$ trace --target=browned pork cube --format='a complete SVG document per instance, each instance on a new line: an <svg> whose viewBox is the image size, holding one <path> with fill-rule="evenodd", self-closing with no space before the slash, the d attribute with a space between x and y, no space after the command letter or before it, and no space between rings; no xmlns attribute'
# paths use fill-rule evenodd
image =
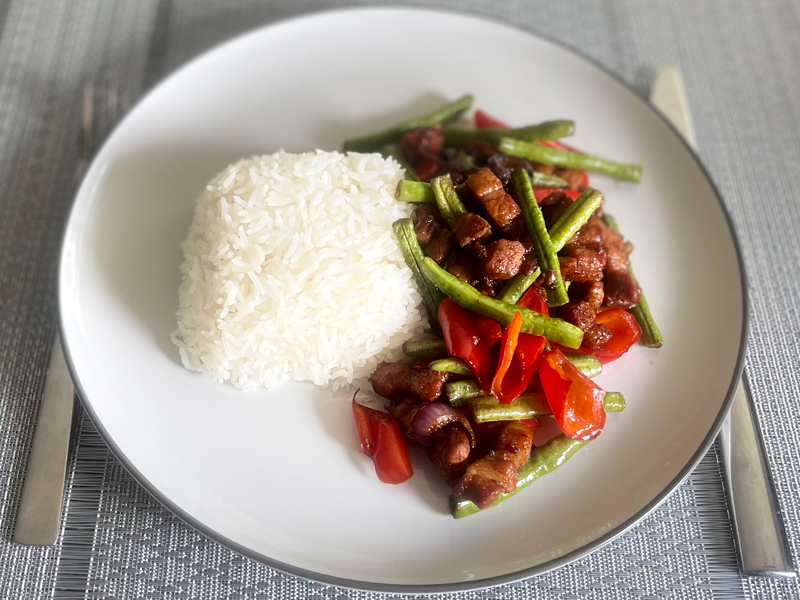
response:
<svg viewBox="0 0 800 600"><path fill-rule="evenodd" d="M487 221L478 215L469 213L460 217L456 223L453 231L461 247L464 247L474 241L483 242L491 233L491 227Z"/></svg>
<svg viewBox="0 0 800 600"><path fill-rule="evenodd" d="M524 246L519 242L503 239L499 239L490 244L487 249L487 256L482 263L482 268L483 272L488 278L496 280L505 280L510 279L516 275L520 270L524 258L525 252Z"/></svg>

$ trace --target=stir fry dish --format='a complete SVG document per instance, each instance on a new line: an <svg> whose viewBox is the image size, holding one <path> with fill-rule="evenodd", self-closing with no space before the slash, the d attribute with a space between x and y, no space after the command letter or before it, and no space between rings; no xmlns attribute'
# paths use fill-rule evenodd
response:
<svg viewBox="0 0 800 600"><path fill-rule="evenodd" d="M380 363L369 379L375 392L390 401L387 413L352 402L362 449L373 460L380 481L397 484L413 475L406 443L421 447L453 492L449 502L453 516L459 519L498 504L556 468L603 431L609 413L623 411L626 401L620 393L602 390L593 380L607 363L620 359L640 338L648 347L660 347L663 339L629 263L633 245L621 235L613 218L604 211L602 193L590 186L589 172L638 183L642 167L614 162L581 152L560 140L574 133L574 123L565 119L512 129L478 109L474 114L474 129L449 123L471 108L472 96L466 96L436 112L364 138L348 141L345 150L391 155L406 168L406 179L399 183L397 199L417 205L412 218L396 221L392 227L428 310L433 338L405 343L406 362ZM554 420L562 433L539 446L533 444L534 432L546 418Z"/></svg>

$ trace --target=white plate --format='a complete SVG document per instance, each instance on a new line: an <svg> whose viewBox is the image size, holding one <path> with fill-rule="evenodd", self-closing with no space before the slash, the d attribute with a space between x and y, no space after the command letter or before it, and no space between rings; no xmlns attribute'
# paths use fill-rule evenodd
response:
<svg viewBox="0 0 800 600"><path fill-rule="evenodd" d="M66 233L60 276L60 310L69 363L84 404L115 454L158 499L199 530L240 552L282 570L334 584L386 591L451 591L508 582L559 566L612 539L645 515L679 484L710 444L727 408L731 387L740 370L746 326L743 274L727 216L703 168L675 133L646 103L604 71L558 46L509 27L462 15L407 9L370 9L325 13L283 22L235 39L196 60L155 89L123 121L100 152L80 188ZM288 385L275 393L243 393L183 370L168 336L175 324L181 241L187 232L195 196L215 173L235 159L256 152L338 148L344 138L365 133L434 107L467 91L475 93L478 106L514 125L566 117L578 122L574 145L606 157L645 164L643 182L638 186L593 177L624 232L636 245L633 262L667 342L659 351L638 346L601 376L603 387L624 392L629 408L610 417L605 432L561 469L498 508L456 522L447 511L448 490L421 455L414 455L416 474L407 485L379 484L370 461L359 452L348 400L308 385Z"/></svg>

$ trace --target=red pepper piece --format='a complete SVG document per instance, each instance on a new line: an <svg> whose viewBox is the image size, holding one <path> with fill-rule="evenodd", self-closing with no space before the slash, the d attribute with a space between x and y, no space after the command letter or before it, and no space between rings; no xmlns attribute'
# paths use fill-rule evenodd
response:
<svg viewBox="0 0 800 600"><path fill-rule="evenodd" d="M602 348L593 348L581 347L580 352L594 354L603 365L619 358L631 348L641 337L641 328L631 313L618 308L610 308L598 313L595 322L603 325L611 331L611 337L603 343Z"/></svg>
<svg viewBox="0 0 800 600"><path fill-rule="evenodd" d="M519 335L516 351L507 372L492 388L492 393L502 405L510 403L525 391L529 385L538 367L542 353L548 341L543 337L523 333Z"/></svg>
<svg viewBox="0 0 800 600"><path fill-rule="evenodd" d="M509 325L503 334L501 342L500 355L494 377L492 383L492 393L497 396L501 403L503 402L497 394L501 391L501 384L512 362L517 347L522 321L520 312L515 312Z"/></svg>
<svg viewBox="0 0 800 600"><path fill-rule="evenodd" d="M539 360L547 342L544 337L521 333L517 332L517 340L515 346L515 352L511 353L512 359L506 364L505 357L507 353L507 342L506 333L510 339L514 332L510 331L514 323L512 318L512 323L506 331L501 346L501 352L497 370L492 385L492 393L501 404L509 404L526 390L537 369ZM531 289L520 300L518 304L544 315L548 315L547 303L538 295L537 290Z"/></svg>
<svg viewBox="0 0 800 600"><path fill-rule="evenodd" d="M539 376L538 370L534 374L529 383L526 389L526 393L537 393L535 392L543 393L543 390Z"/></svg>
<svg viewBox="0 0 800 600"><path fill-rule="evenodd" d="M569 198L574 201L581 195L581 192L566 189L535 187L533 189L535 200L536 198L537 203L541 203L544 198L555 192L562 192Z"/></svg>
<svg viewBox="0 0 800 600"><path fill-rule="evenodd" d="M492 117L482 110L478 109L474 115L474 122L477 129L493 128L508 129L508 125Z"/></svg>
<svg viewBox="0 0 800 600"><path fill-rule="evenodd" d="M545 299L543 299L537 288L529 288L520 299L517 303L518 305L536 312L544 316L549 316L549 310L548 305Z"/></svg>
<svg viewBox="0 0 800 600"><path fill-rule="evenodd" d="M603 404L605 392L576 368L560 350L554 349L544 354L539 367L539 376L546 397L555 419L564 434L569 437L581 440L590 440L600 434L605 424L606 416Z"/></svg>
<svg viewBox="0 0 800 600"><path fill-rule="evenodd" d="M484 393L488 394L490 389L492 377L492 363L489 350L502 338L502 327L494 321L471 312L461 307L449 298L445 298L440 304L438 311L438 316L442 329L448 354L464 360L470 367Z"/></svg>
<svg viewBox="0 0 800 600"><path fill-rule="evenodd" d="M358 431L361 447L365 454L372 458L379 480L385 483L397 484L404 482L413 475L413 470L409 459L405 440L400 429L398 422L388 414L356 403L354 398L352 407Z"/></svg>

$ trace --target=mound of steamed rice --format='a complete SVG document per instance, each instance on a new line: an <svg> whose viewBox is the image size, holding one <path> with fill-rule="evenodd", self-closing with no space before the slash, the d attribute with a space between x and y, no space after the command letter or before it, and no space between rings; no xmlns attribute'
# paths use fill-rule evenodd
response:
<svg viewBox="0 0 800 600"><path fill-rule="evenodd" d="M420 307L421 300L391 229L392 222L410 214L411 208L395 200L395 189L404 172L397 162L376 155L316 151L304 154L277 153L240 161L215 176L198 200L188 236L181 246L184 257L177 315L178 329L171 335L185 367L241 388L276 388L293 379L336 388L368 377L381 360L399 360L401 343L420 334L427 323Z"/></svg>

